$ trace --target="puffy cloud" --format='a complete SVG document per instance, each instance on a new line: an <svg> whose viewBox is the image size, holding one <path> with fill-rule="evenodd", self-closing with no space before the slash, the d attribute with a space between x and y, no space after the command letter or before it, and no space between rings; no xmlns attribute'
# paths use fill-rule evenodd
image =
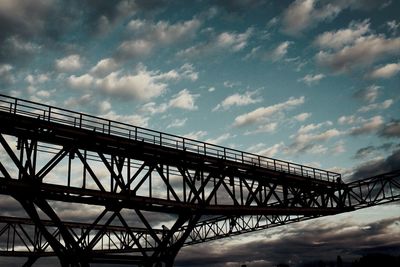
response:
<svg viewBox="0 0 400 267"><path fill-rule="evenodd" d="M300 134L305 134L310 132L321 128L322 127L327 126L331 126L333 123L331 121L327 121L325 122L324 122L316 124L312 123L307 125L303 125L298 129L297 133Z"/></svg>
<svg viewBox="0 0 400 267"><path fill-rule="evenodd" d="M330 129L320 133L300 133L296 135L294 139L297 146L299 146L303 147L307 144L321 141L325 141L334 137L336 137L342 134L341 132L336 129Z"/></svg>
<svg viewBox="0 0 400 267"><path fill-rule="evenodd" d="M392 137L400 137L400 120L394 120L384 125L384 126L379 133L379 135L385 137L389 138Z"/></svg>
<svg viewBox="0 0 400 267"><path fill-rule="evenodd" d="M332 1L304 0L297 0L291 3L284 12L282 18L283 32L290 35L296 36L301 35L301 33L309 28L314 27L320 22L332 20L345 9L354 9L369 10L378 7L381 3L380 1L358 0L354 0L344 1L340 0Z"/></svg>
<svg viewBox="0 0 400 267"><path fill-rule="evenodd" d="M142 109L144 112L148 112L152 114L161 113L165 112L166 111L170 108L176 108L188 110L195 110L198 108L195 104L195 99L200 96L196 94L192 94L189 90L185 89L183 89L178 93L173 96L172 97L167 103L156 104L155 102L150 102L143 105Z"/></svg>
<svg viewBox="0 0 400 267"><path fill-rule="evenodd" d="M396 20L391 20L393 21L389 21L385 24L388 26L389 31L390 31L394 34L396 34L398 30L400 27L400 22L396 22Z"/></svg>
<svg viewBox="0 0 400 267"><path fill-rule="evenodd" d="M338 72L345 72L358 67L365 67L383 58L400 54L400 38L387 38L382 35L378 35L370 34L372 35L359 37L352 43L338 50L332 52L330 51L320 51L316 56L316 62L320 65L329 67Z"/></svg>
<svg viewBox="0 0 400 267"><path fill-rule="evenodd" d="M266 107L261 107L254 110L248 113L246 113L236 117L234 121L234 126L239 127L255 123L264 120L274 114L280 112L284 111L303 104L305 100L304 96L298 98L290 97L287 101Z"/></svg>
<svg viewBox="0 0 400 267"><path fill-rule="evenodd" d="M12 74L12 70L15 68L12 65L8 64L0 64L0 83L3 84L7 84L5 85L11 84L15 82L15 78L13 72Z"/></svg>
<svg viewBox="0 0 400 267"><path fill-rule="evenodd" d="M211 54L224 49L233 52L237 52L241 50L247 46L248 41L251 36L253 32L253 28L248 28L245 32L241 33L231 32L223 32L213 37L207 42L199 44L178 52L177 55L181 57L197 57Z"/></svg>
<svg viewBox="0 0 400 267"><path fill-rule="evenodd" d="M45 74L44 73L35 75L30 74L25 77L25 81L32 85L44 83L48 81L50 79L48 74Z"/></svg>
<svg viewBox="0 0 400 267"><path fill-rule="evenodd" d="M256 95L256 91L248 91L243 94L236 93L227 97L220 103L215 107L214 106L213 111L222 110L220 109L226 110L233 106L243 106L259 102L261 101L261 98L254 98L252 97Z"/></svg>
<svg viewBox="0 0 400 267"><path fill-rule="evenodd" d="M177 22L175 25L165 21L160 21L156 23L144 20L132 20L128 23L127 28L133 35L133 39L122 42L118 49L118 56L122 58L127 56L132 57L137 57L149 55L155 47L174 43L193 37L195 33L199 28L202 22L197 18L192 18L194 19L182 22Z"/></svg>
<svg viewBox="0 0 400 267"><path fill-rule="evenodd" d="M129 41L125 41L120 45L118 49L119 57L124 58L128 56L129 57L140 57L148 55L152 51L154 44L146 40L131 40Z"/></svg>
<svg viewBox="0 0 400 267"><path fill-rule="evenodd" d="M89 74L84 74L80 76L71 75L69 78L68 76L67 80L68 84L73 88L80 89L87 89L91 87L94 80L94 78Z"/></svg>
<svg viewBox="0 0 400 267"><path fill-rule="evenodd" d="M196 110L197 108L197 106L195 104L195 99L199 96L197 95L191 94L187 89L183 89L170 100L169 105L169 106L182 109L191 110Z"/></svg>
<svg viewBox="0 0 400 267"><path fill-rule="evenodd" d="M55 63L57 70L63 72L69 72L79 70L82 66L81 59L79 55L75 54L56 60Z"/></svg>
<svg viewBox="0 0 400 267"><path fill-rule="evenodd" d="M353 127L350 129L349 134L352 135L356 135L367 134L372 133L377 131L383 126L384 122L383 118L380 116L375 116L365 121L364 122L361 126Z"/></svg>
<svg viewBox="0 0 400 267"><path fill-rule="evenodd" d="M67 80L71 87L84 89L94 87L101 91L103 94L125 98L142 100L146 101L158 96L165 92L168 86L168 82L186 79L193 81L197 79L198 75L193 66L189 64L185 64L177 70L171 70L167 72L153 71L149 71L144 65L139 64L134 73L125 73L121 71L114 71L103 77L93 77L91 73L105 73L105 71L109 66L114 67L111 59L104 61L100 61L97 65L92 68L90 73L84 74L80 76L71 75ZM177 98L175 105L180 105L188 108L190 105L189 101L194 101L194 95L187 94L178 99ZM184 103L182 102L185 97L188 102ZM192 95L192 99L188 97Z"/></svg>
<svg viewBox="0 0 400 267"><path fill-rule="evenodd" d="M118 65L116 61L112 58L105 58L101 60L95 65L95 66L91 68L90 73L96 76L102 76L106 75L115 70L118 68Z"/></svg>
<svg viewBox="0 0 400 267"><path fill-rule="evenodd" d="M358 112L368 112L374 110L381 110L388 109L394 102L394 100L393 99L390 99L386 100L381 103L376 103L370 104L366 106L364 106L358 109Z"/></svg>
<svg viewBox="0 0 400 267"><path fill-rule="evenodd" d="M302 31L312 26L321 21L333 18L341 11L340 7L333 4L323 4L320 8L316 8L316 0L296 0L284 11L282 20L283 26L283 30L286 34L293 35L300 35Z"/></svg>
<svg viewBox="0 0 400 267"><path fill-rule="evenodd" d="M272 61L277 61L283 58L287 53L289 47L292 42L288 41L285 41L278 45L274 50L270 52L270 57Z"/></svg>
<svg viewBox="0 0 400 267"><path fill-rule="evenodd" d="M167 86L165 82L159 80L156 73L149 72L145 69L140 69L134 74L122 74L119 72L113 72L101 79L96 80L96 86L104 93L108 95L117 96L125 98L132 98L142 100L148 100L152 98L156 97L160 95L166 90Z"/></svg>
<svg viewBox="0 0 400 267"><path fill-rule="evenodd" d="M152 43L157 43L168 44L176 42L182 39L185 39L189 37L192 37L199 28L202 22L197 18L192 18L194 19L182 22L178 22L175 24L171 24L166 21L160 21L156 23L153 23L149 21L141 20L133 20L128 23L127 28L142 39L146 40Z"/></svg>
<svg viewBox="0 0 400 267"><path fill-rule="evenodd" d="M366 87L368 88L361 89L355 92L353 96L362 100L370 103L375 101L379 94L380 86L372 85L370 86Z"/></svg>
<svg viewBox="0 0 400 267"><path fill-rule="evenodd" d="M378 78L382 78L386 79L391 77L395 75L400 72L400 63L390 63L378 68L377 68L371 72L368 76L370 78L376 79Z"/></svg>
<svg viewBox="0 0 400 267"><path fill-rule="evenodd" d="M324 78L326 76L323 74L316 74L314 75L308 74L302 78L297 81L299 81L303 82L310 86L314 84L317 84L320 80Z"/></svg>
<svg viewBox="0 0 400 267"><path fill-rule="evenodd" d="M310 113L302 113L300 114L299 114L295 116L294 115L294 119L301 122L302 121L304 121L308 119L312 114Z"/></svg>
<svg viewBox="0 0 400 267"><path fill-rule="evenodd" d="M340 49L349 44L352 44L357 39L369 32L370 30L369 28L370 24L368 20L363 20L365 21L359 23L355 22L350 22L349 28L345 29L341 29L336 31L330 32L326 32L320 35L315 39L314 44L322 48Z"/></svg>

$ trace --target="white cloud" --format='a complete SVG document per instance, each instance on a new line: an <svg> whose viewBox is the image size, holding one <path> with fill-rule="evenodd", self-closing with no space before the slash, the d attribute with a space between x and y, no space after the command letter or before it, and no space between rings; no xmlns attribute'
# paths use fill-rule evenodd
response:
<svg viewBox="0 0 400 267"><path fill-rule="evenodd" d="M356 117L355 115L352 115L348 116L343 116L339 117L338 122L339 124L344 125L351 125L356 123L364 121L362 120L364 119L360 117Z"/></svg>
<svg viewBox="0 0 400 267"><path fill-rule="evenodd" d="M294 142L287 148L287 152L291 154L295 153L304 152L306 151L312 153L316 154L320 153L324 153L328 150L322 145L318 143L323 142L339 136L344 134L338 130L334 128L333 129L329 129L325 131L317 133L308 131L304 133L305 132L300 132L293 136Z"/></svg>
<svg viewBox="0 0 400 267"><path fill-rule="evenodd" d="M396 34L398 30L400 27L400 22L395 21L397 20L391 20L393 21L389 21L386 23L389 29L389 31L390 31L394 34Z"/></svg>
<svg viewBox="0 0 400 267"><path fill-rule="evenodd" d="M98 108L100 112L101 113L103 114L109 112L111 110L112 106L110 102L106 100L105 100L98 103Z"/></svg>
<svg viewBox="0 0 400 267"><path fill-rule="evenodd" d="M214 92L216 90L215 87L209 87L208 90L208 92Z"/></svg>
<svg viewBox="0 0 400 267"><path fill-rule="evenodd" d="M195 99L200 95L191 94L187 89L183 89L177 94L169 101L169 106L182 109L191 110L196 110L197 108L197 106L195 104Z"/></svg>
<svg viewBox="0 0 400 267"><path fill-rule="evenodd" d="M256 154L268 157L272 157L278 153L278 152L283 151L285 150L285 146L283 142L280 142L269 147L265 147L265 144L261 143L249 147L249 151L255 154Z"/></svg>
<svg viewBox="0 0 400 267"><path fill-rule="evenodd" d="M56 60L55 63L57 70L64 72L69 72L79 70L82 66L81 59L79 55L75 54Z"/></svg>
<svg viewBox="0 0 400 267"><path fill-rule="evenodd" d="M155 102L151 102L147 103L142 107L142 111L154 114L166 112L169 108L176 108L188 110L195 110L198 108L195 104L195 99L200 96L197 94L192 94L189 90L185 89L183 89L178 93L173 96L172 97L167 103L156 104Z"/></svg>
<svg viewBox="0 0 400 267"><path fill-rule="evenodd" d="M277 61L283 58L287 53L289 46L293 43L289 41L285 41L278 45L274 50L270 52L269 57L270 57L272 61Z"/></svg>
<svg viewBox="0 0 400 267"><path fill-rule="evenodd" d="M122 42L120 46L118 48L118 52L121 57L140 57L144 56L149 55L153 48L154 44L146 40L129 40L131 41L126 41Z"/></svg>
<svg viewBox="0 0 400 267"><path fill-rule="evenodd" d="M201 25L202 22L198 18L194 18L191 20L171 24L167 21L159 21L155 23L151 21L143 20L133 20L128 23L127 28L133 35L133 39L122 42L118 49L120 56L128 56L132 57L145 56L151 53L154 48L160 46L174 43L193 37Z"/></svg>
<svg viewBox="0 0 400 267"><path fill-rule="evenodd" d="M361 89L354 93L354 97L358 98L362 100L370 103L375 101L379 94L379 90L382 88L380 86L372 85L369 86L363 89Z"/></svg>
<svg viewBox="0 0 400 267"><path fill-rule="evenodd" d="M298 129L297 133L300 134L305 134L325 126L331 126L333 123L331 121L327 121L325 122L320 123L316 124L313 124L303 125Z"/></svg>
<svg viewBox="0 0 400 267"><path fill-rule="evenodd" d="M394 56L400 54L400 38L387 38L383 35L376 35L372 34L367 36L362 36L358 38L352 43L336 51L320 51L316 56L316 60L319 65L329 67L338 72L344 72L349 71L355 68L367 66L375 62L388 56Z"/></svg>
<svg viewBox="0 0 400 267"><path fill-rule="evenodd" d="M308 74L307 75L300 79L297 80L305 83L310 86L314 84L317 84L320 80L324 78L326 76L323 74L318 74L314 75Z"/></svg>
<svg viewBox="0 0 400 267"><path fill-rule="evenodd" d="M113 72L108 75L102 79L96 80L96 86L103 92L109 95L119 96L126 98L133 98L141 100L148 100L152 98L156 97L162 94L167 88L167 84L157 79L155 73L149 72L145 69L140 69L137 73L133 74L127 74L123 75L118 72Z"/></svg>
<svg viewBox="0 0 400 267"><path fill-rule="evenodd" d="M200 27L202 22L198 18L194 18L191 20L171 24L167 21L158 21L156 24L150 21L142 20L133 20L128 23L127 28L137 36L142 39L147 40L152 43L159 43L168 44L176 42L179 40L186 39L193 36Z"/></svg>
<svg viewBox="0 0 400 267"><path fill-rule="evenodd" d="M118 68L118 65L116 61L112 58L105 58L101 60L95 65L95 66L91 68L90 73L96 76L102 76L106 75L115 70Z"/></svg>
<svg viewBox="0 0 400 267"><path fill-rule="evenodd" d="M183 135L183 137L190 139L197 140L201 139L202 138L207 135L207 132L205 131L197 131L195 132L191 132Z"/></svg>
<svg viewBox="0 0 400 267"><path fill-rule="evenodd" d="M375 78L373 79L380 78L389 78L395 75L400 72L400 63L389 63L391 64L387 64L384 66L377 68L371 72L368 76L370 78Z"/></svg>
<svg viewBox="0 0 400 267"><path fill-rule="evenodd" d="M78 76L72 75L69 77L67 79L68 84L73 88L78 89L86 89L90 88L94 80L94 78L89 74L83 74L85 75Z"/></svg>
<svg viewBox="0 0 400 267"><path fill-rule="evenodd" d="M241 85L241 84L240 82L224 81L223 83L224 87L231 88Z"/></svg>
<svg viewBox="0 0 400 267"><path fill-rule="evenodd" d="M49 81L49 75L47 74L40 74L34 75L30 74L25 77L25 81L32 85L43 83Z"/></svg>
<svg viewBox="0 0 400 267"><path fill-rule="evenodd" d="M140 100L149 100L162 94L166 89L168 85L167 82L185 79L193 80L197 79L197 72L195 72L193 66L189 64L184 64L179 70L172 70L164 73L157 71L148 71L146 67L140 64L139 64L135 72L130 74L128 73L124 74L120 71L116 71L109 74L103 78L96 79L95 84L101 91L107 94L122 97L132 98ZM186 102L186 107L190 106Z"/></svg>
<svg viewBox="0 0 400 267"><path fill-rule="evenodd" d="M283 31L287 34L295 36L301 35L303 31L316 26L319 23L325 21L329 21L335 18L341 12L346 9L369 10L378 8L382 1L365 1L361 0L331 1L307 0L297 0L291 3L283 13L282 19Z"/></svg>
<svg viewBox="0 0 400 267"><path fill-rule="evenodd" d="M303 104L305 99L303 95L302 97L296 98L292 97L287 100L287 101L266 107L261 107L254 110L248 113L246 113L236 117L233 125L237 127L239 127L255 123L264 120L274 114L280 112L284 111L296 106Z"/></svg>
<svg viewBox="0 0 400 267"><path fill-rule="evenodd" d="M294 117L295 120L300 121L304 121L310 117L311 115L311 113L303 113L299 114L295 116Z"/></svg>
<svg viewBox="0 0 400 267"><path fill-rule="evenodd" d="M233 137L230 133L226 133L224 134L223 134L215 138L211 138L206 140L205 142L207 143L214 144L219 144Z"/></svg>
<svg viewBox="0 0 400 267"><path fill-rule="evenodd" d="M253 32L253 28L248 28L245 32L241 33L231 32L223 32L213 37L207 42L201 43L197 45L188 48L177 53L177 56L184 57L197 57L211 54L222 50L226 51L237 52L241 50L247 46L248 41L251 36Z"/></svg>
<svg viewBox="0 0 400 267"><path fill-rule="evenodd" d="M384 123L384 121L382 117L380 116L375 116L367 120L360 126L356 127L352 127L349 132L350 135L358 135L371 133L376 131L380 129Z"/></svg>
<svg viewBox="0 0 400 267"><path fill-rule="evenodd" d="M178 128L182 127L186 124L187 118L183 118L185 119L175 119L170 123L168 124L167 129L172 128Z"/></svg>
<svg viewBox="0 0 400 267"><path fill-rule="evenodd" d="M381 103L376 103L370 104L366 106L364 106L359 109L358 108L358 112L368 112L374 110L384 110L389 108L394 102L394 100L393 99L389 99L387 100L386 100Z"/></svg>
<svg viewBox="0 0 400 267"><path fill-rule="evenodd" d="M329 19L333 18L341 11L340 7L332 3L326 4L322 4L320 8L316 8L316 0L296 0L284 11L282 20L283 26L283 31L290 35L300 35L302 31L312 26L315 26L318 22Z"/></svg>
<svg viewBox="0 0 400 267"><path fill-rule="evenodd" d="M12 65L8 64L0 64L0 82L8 84L11 84L15 82L15 78L12 72L12 71L14 68Z"/></svg>
<svg viewBox="0 0 400 267"><path fill-rule="evenodd" d="M124 115L118 114L113 111L110 111L102 115L102 117L110 120L127 123L135 126L146 127L148 126L148 122L149 118L141 116L141 115L134 114L132 115Z"/></svg>
<svg viewBox="0 0 400 267"><path fill-rule="evenodd" d="M247 131L243 134L248 135L260 133L271 133L275 131L278 125L278 122L269 122L271 123L266 123L257 127L257 129L251 131Z"/></svg>
<svg viewBox="0 0 400 267"><path fill-rule="evenodd" d="M259 102L263 99L259 98L253 98L253 96L255 96L257 92L255 91L248 91L243 94L236 93L227 97L219 104L215 107L214 106L213 111L216 111L221 109L226 110L233 106L243 106Z"/></svg>
<svg viewBox="0 0 400 267"><path fill-rule="evenodd" d="M314 44L322 48L340 49L349 44L352 44L357 39L369 32L370 30L369 28L370 24L368 20L363 20L365 21L359 23L355 22L351 22L348 28L330 32L326 32L320 35L315 39Z"/></svg>

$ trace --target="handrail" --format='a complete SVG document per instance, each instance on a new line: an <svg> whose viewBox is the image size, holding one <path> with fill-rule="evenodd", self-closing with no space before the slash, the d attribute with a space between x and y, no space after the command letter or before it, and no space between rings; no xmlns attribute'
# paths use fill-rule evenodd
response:
<svg viewBox="0 0 400 267"><path fill-rule="evenodd" d="M85 129L125 138L136 141L140 141L161 146L194 153L240 163L264 168L310 178L335 182L341 178L341 174L333 172L263 156L200 141L195 140L188 138L144 128L83 113L73 111L44 104L0 94L0 110L10 113L30 117L34 117L46 121L72 126L81 129Z"/></svg>

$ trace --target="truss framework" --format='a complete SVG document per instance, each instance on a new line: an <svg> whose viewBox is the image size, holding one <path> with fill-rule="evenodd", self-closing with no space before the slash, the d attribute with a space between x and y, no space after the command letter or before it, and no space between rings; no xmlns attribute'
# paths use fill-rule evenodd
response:
<svg viewBox="0 0 400 267"><path fill-rule="evenodd" d="M29 219L0 217L3 227L0 231L6 249L0 250L0 255L19 256L29 256L25 266L31 266L40 256L57 255L62 266L88 266L92 262L124 263L142 266L171 266L180 247L322 216L330 215L399 200L399 172L346 184L341 181L339 174L259 156L152 131L148 134L137 127L129 128L129 136L121 135L127 126L86 115L20 100L2 102L0 98L0 150L0 193L11 196L19 202ZM57 204L62 202L83 204L98 207L100 211L90 223L71 223L62 218L57 209ZM158 227L148 213L172 214L168 226ZM132 227L133 217L141 227ZM91 129L93 123L102 130ZM172 139L177 145L169 145ZM65 116L69 112L74 115Z"/></svg>

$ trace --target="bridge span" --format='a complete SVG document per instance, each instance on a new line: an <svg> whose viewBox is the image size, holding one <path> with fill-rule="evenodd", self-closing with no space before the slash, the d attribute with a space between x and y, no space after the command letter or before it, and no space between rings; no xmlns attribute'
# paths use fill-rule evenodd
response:
<svg viewBox="0 0 400 267"><path fill-rule="evenodd" d="M0 216L0 256L27 257L26 266L32 266L39 257L57 256L62 266L88 266L92 263L129 264L135 266L171 266L181 247L324 216L332 215L400 200L400 170L348 183L343 182L340 174L320 169L258 155L130 125L68 110L16 98L0 95L0 193L14 198L26 213L25 217ZM66 219L59 207L60 203L67 203L93 211L90 215L74 222ZM160 226L160 218L169 223Z"/></svg>

